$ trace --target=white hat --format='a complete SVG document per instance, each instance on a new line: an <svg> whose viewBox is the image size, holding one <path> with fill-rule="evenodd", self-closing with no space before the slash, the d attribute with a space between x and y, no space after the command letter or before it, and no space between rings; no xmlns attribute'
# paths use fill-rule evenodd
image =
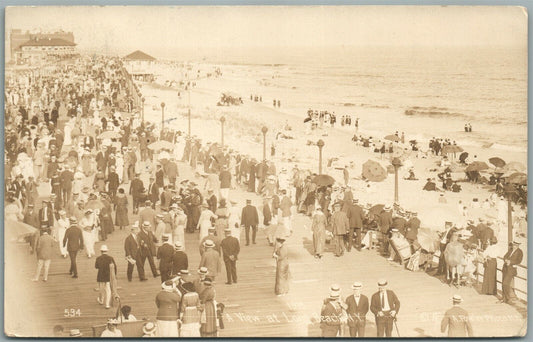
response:
<svg viewBox="0 0 533 342"><path fill-rule="evenodd" d="M354 282L352 286L352 289L361 289L363 285L362 284L361 282Z"/></svg>
<svg viewBox="0 0 533 342"><path fill-rule="evenodd" d="M340 296L340 286L336 284L332 284L330 288L330 298L339 298Z"/></svg>
<svg viewBox="0 0 533 342"><path fill-rule="evenodd" d="M462 298L459 294L455 294L452 298L452 299L454 303L458 303L462 302L463 299Z"/></svg>
<svg viewBox="0 0 533 342"><path fill-rule="evenodd" d="M207 240L204 242L204 246L207 247L214 247L215 245L213 241L211 240Z"/></svg>
<svg viewBox="0 0 533 342"><path fill-rule="evenodd" d="M156 329L156 325L152 322L147 322L143 327L143 333L146 334L150 334L154 333Z"/></svg>
<svg viewBox="0 0 533 342"><path fill-rule="evenodd" d="M167 280L161 284L161 286L163 290L172 291L174 289L175 285L173 281L169 280Z"/></svg>
<svg viewBox="0 0 533 342"><path fill-rule="evenodd" d="M381 279L379 280L378 281L378 286L382 287L387 286L388 283L386 279Z"/></svg>
<svg viewBox="0 0 533 342"><path fill-rule="evenodd" d="M70 332L69 336L72 337L81 337L82 335L82 334L79 329L71 329Z"/></svg>
<svg viewBox="0 0 533 342"><path fill-rule="evenodd" d="M103 245L100 247L100 251L105 252L107 252L109 250L107 246L108 245Z"/></svg>
<svg viewBox="0 0 533 342"><path fill-rule="evenodd" d="M111 318L107 320L107 324L111 324L118 325L119 323L119 321L118 320L114 318Z"/></svg>

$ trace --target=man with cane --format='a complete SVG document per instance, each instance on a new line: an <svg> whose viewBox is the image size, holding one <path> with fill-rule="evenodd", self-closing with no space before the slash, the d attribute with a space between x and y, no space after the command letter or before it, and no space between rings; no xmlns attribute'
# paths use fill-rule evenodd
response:
<svg viewBox="0 0 533 342"><path fill-rule="evenodd" d="M398 314L400 306L400 302L393 291L387 289L387 280L383 279L378 281L378 286L379 290L372 296L370 310L374 314L377 328L377 337L391 337L393 324L395 324L397 314ZM399 333L396 325L397 332L399 336Z"/></svg>

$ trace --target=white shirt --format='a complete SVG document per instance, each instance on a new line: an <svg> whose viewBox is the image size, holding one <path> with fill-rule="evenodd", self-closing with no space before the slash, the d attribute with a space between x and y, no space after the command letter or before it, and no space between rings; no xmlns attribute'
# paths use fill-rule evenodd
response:
<svg viewBox="0 0 533 342"><path fill-rule="evenodd" d="M490 258L496 258L499 256L499 252L497 246L495 245L489 245L483 253L485 257Z"/></svg>
<svg viewBox="0 0 533 342"><path fill-rule="evenodd" d="M379 294L380 298L380 304L382 304L382 308L381 311L387 312L391 310L388 301L387 291L385 290L384 292L380 292Z"/></svg>

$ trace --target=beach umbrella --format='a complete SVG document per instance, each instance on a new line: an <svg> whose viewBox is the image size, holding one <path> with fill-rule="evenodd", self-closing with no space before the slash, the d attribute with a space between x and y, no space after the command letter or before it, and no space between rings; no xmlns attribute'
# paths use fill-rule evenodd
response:
<svg viewBox="0 0 533 342"><path fill-rule="evenodd" d="M464 151L460 146L454 145L447 145L442 148L442 154L446 154L462 152Z"/></svg>
<svg viewBox="0 0 533 342"><path fill-rule="evenodd" d="M121 137L121 135L119 132L113 131L106 131L98 135L98 139L117 139Z"/></svg>
<svg viewBox="0 0 533 342"><path fill-rule="evenodd" d="M22 222L8 219L9 220L5 220L4 226L6 227L5 232L8 239L13 240L18 240L23 238L37 233L38 229L32 226Z"/></svg>
<svg viewBox="0 0 533 342"><path fill-rule="evenodd" d="M510 162L506 164L502 169L507 172L525 172L526 168L522 163L516 162Z"/></svg>
<svg viewBox="0 0 533 342"><path fill-rule="evenodd" d="M527 183L527 174L520 172L516 172L507 177L507 183L522 185L526 185Z"/></svg>
<svg viewBox="0 0 533 342"><path fill-rule="evenodd" d="M325 174L315 176L311 181L319 186L327 186L331 185L335 183L335 179L334 178L330 176Z"/></svg>
<svg viewBox="0 0 533 342"><path fill-rule="evenodd" d="M174 144L164 140L160 140L148 145L148 148L151 148L149 149L156 151L164 149L172 150L174 148Z"/></svg>
<svg viewBox="0 0 533 342"><path fill-rule="evenodd" d="M368 214L369 216L376 215L380 214L382 211L384 207L384 204L376 204L369 209Z"/></svg>
<svg viewBox="0 0 533 342"><path fill-rule="evenodd" d="M484 162L478 161L474 161L466 167L465 171L467 172L474 171L480 171L488 169L490 167Z"/></svg>
<svg viewBox="0 0 533 342"><path fill-rule="evenodd" d="M417 238L418 243L420 244L421 248L430 253L432 253L438 250L440 246L440 238L437 232L428 228L419 228Z"/></svg>
<svg viewBox="0 0 533 342"><path fill-rule="evenodd" d="M396 135L391 135L393 134L389 135L388 135L384 137L385 140L394 141L392 142L397 142L401 141L401 138Z"/></svg>
<svg viewBox="0 0 533 342"><path fill-rule="evenodd" d="M386 179L387 177L387 171L381 164L376 161L370 160L369 160L363 164L362 169L362 176L370 181L376 182L380 182Z"/></svg>
<svg viewBox="0 0 533 342"><path fill-rule="evenodd" d="M506 163L505 162L504 160L498 157L493 157L489 159L489 162L497 168L499 168L504 167Z"/></svg>

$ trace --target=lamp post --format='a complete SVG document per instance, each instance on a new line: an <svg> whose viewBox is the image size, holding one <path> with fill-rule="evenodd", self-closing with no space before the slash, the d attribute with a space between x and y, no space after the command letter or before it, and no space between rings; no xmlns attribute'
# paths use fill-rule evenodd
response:
<svg viewBox="0 0 533 342"><path fill-rule="evenodd" d="M394 199L394 203L398 203L399 202L398 195L398 170L401 165L402 167L402 163L400 159L396 157L394 158L393 158L391 162L394 167L395 173L395 188Z"/></svg>
<svg viewBox="0 0 533 342"><path fill-rule="evenodd" d="M220 119L221 125L221 144L223 148L224 146L224 126L225 120L226 120L224 116L223 115Z"/></svg>
<svg viewBox="0 0 533 342"><path fill-rule="evenodd" d="M512 202L511 204L512 195L516 193L515 186L512 184L506 184L504 187L504 192L506 193L508 202L508 244L512 243L513 239L513 234L512 215Z"/></svg>
<svg viewBox="0 0 533 342"><path fill-rule="evenodd" d="M144 108L145 98L143 97L141 98L142 104L142 109L141 113L142 117L142 124L144 127Z"/></svg>
<svg viewBox="0 0 533 342"><path fill-rule="evenodd" d="M162 115L161 120L161 133L163 132L164 128L164 112L165 104L163 101L161 104Z"/></svg>
<svg viewBox="0 0 533 342"><path fill-rule="evenodd" d="M187 82L188 98L188 135L190 138L191 134L191 115L190 92L190 86L189 82Z"/></svg>
<svg viewBox="0 0 533 342"><path fill-rule="evenodd" d="M325 144L323 140L321 138L319 141L318 139L317 145L319 148L319 175L322 174L322 149Z"/></svg>
<svg viewBox="0 0 533 342"><path fill-rule="evenodd" d="M267 160L266 159L266 133L268 132L268 128L265 126L263 126L261 130L263 134L263 161Z"/></svg>

